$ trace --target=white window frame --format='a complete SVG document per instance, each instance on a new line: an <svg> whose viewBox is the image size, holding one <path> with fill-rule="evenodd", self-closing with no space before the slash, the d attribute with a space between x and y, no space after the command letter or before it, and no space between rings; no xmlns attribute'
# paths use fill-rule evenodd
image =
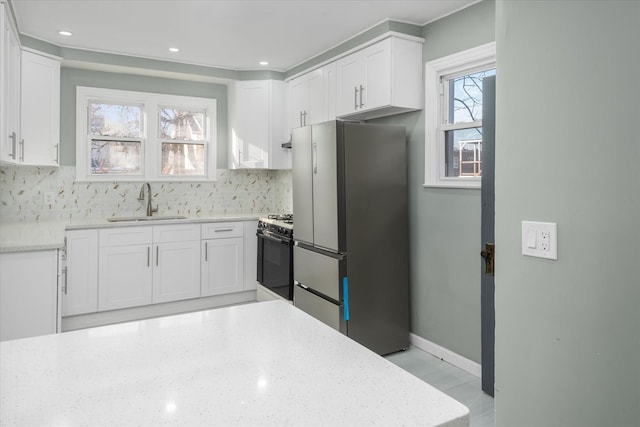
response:
<svg viewBox="0 0 640 427"><path fill-rule="evenodd" d="M217 103L215 99L130 91L98 88L78 86L76 90L76 182L104 182L125 181L134 182L157 181L191 181L216 181L216 166L217 128L216 124L217 110ZM143 105L143 131L141 153L141 175L91 174L90 134L89 136L88 110L89 102L95 100L118 103ZM193 141L205 144L206 168L204 176L176 175L161 175L161 156L162 142L167 141L159 137L159 127L158 118L159 108L167 106L206 110L205 133L208 137L203 141Z"/></svg>
<svg viewBox="0 0 640 427"><path fill-rule="evenodd" d="M424 187L470 188L481 188L481 177L445 177L445 131L453 129L458 125L446 125L446 106L445 91L441 81L443 77L462 74L495 67L496 61L496 51L495 42L492 42L425 63L425 170ZM482 126L481 121L476 121L473 126ZM470 123L465 123L462 127L468 127Z"/></svg>

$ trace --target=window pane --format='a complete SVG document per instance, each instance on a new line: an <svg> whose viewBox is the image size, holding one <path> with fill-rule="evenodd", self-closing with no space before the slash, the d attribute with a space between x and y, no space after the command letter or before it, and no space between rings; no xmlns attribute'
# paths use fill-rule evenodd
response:
<svg viewBox="0 0 640 427"><path fill-rule="evenodd" d="M91 140L91 174L114 174L118 175L127 174L141 174L141 141L136 141Z"/></svg>
<svg viewBox="0 0 640 427"><path fill-rule="evenodd" d="M448 123L452 124L459 123L467 123L482 119L483 87L482 82L484 77L495 75L496 70L492 69L449 79L449 102Z"/></svg>
<svg viewBox="0 0 640 427"><path fill-rule="evenodd" d="M472 128L459 130L445 131L445 140L446 148L445 152L446 172L445 177L457 177L466 176L468 177L481 176L482 132L482 127Z"/></svg>
<svg viewBox="0 0 640 427"><path fill-rule="evenodd" d="M98 102L89 102L89 132L93 135L135 138L141 138L143 135L142 106L136 105L117 104Z"/></svg>
<svg viewBox="0 0 640 427"><path fill-rule="evenodd" d="M204 125L205 117L204 111L194 111L169 107L160 108L159 115L159 137L165 139L191 141L201 141L206 138Z"/></svg>
<svg viewBox="0 0 640 427"><path fill-rule="evenodd" d="M204 144L165 143L162 143L162 175L178 175L201 176L205 176L205 153Z"/></svg>

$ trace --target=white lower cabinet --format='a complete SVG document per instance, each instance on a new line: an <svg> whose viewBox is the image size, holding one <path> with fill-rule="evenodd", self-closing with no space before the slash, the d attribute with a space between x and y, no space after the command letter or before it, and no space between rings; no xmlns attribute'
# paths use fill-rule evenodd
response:
<svg viewBox="0 0 640 427"><path fill-rule="evenodd" d="M257 238L256 233L258 225L257 219L252 221L244 221L243 224L244 233L243 238L244 252L243 263L244 285L243 291L257 290Z"/></svg>
<svg viewBox="0 0 640 427"><path fill-rule="evenodd" d="M150 242L146 244L119 246L101 246L99 258L99 311L146 305L152 303L152 287L151 246Z"/></svg>
<svg viewBox="0 0 640 427"><path fill-rule="evenodd" d="M202 283L201 290L202 296L209 296L242 291L244 286L243 277L243 267L242 263L243 255L243 238L237 238L212 239L203 241L204 250L205 254L202 266Z"/></svg>
<svg viewBox="0 0 640 427"><path fill-rule="evenodd" d="M199 297L200 271L199 265L200 255L200 226L192 224L183 225L179 224L148 227L125 227L100 230L99 277L99 311L139 306Z"/></svg>
<svg viewBox="0 0 640 427"><path fill-rule="evenodd" d="M66 232L66 272L62 286L62 316L68 316L98 312L98 231L94 229L88 230L71 230Z"/></svg>
<svg viewBox="0 0 640 427"><path fill-rule="evenodd" d="M221 222L217 223L202 224L202 259L201 296L208 296L229 293L244 291L244 243L243 239L244 231L242 222Z"/></svg>
<svg viewBox="0 0 640 427"><path fill-rule="evenodd" d="M58 305L58 249L51 250L4 253L0 254L0 341L57 333Z"/></svg>
<svg viewBox="0 0 640 427"><path fill-rule="evenodd" d="M101 311L152 304L152 227L124 227L103 229L99 230L99 250L98 309Z"/></svg>
<svg viewBox="0 0 640 427"><path fill-rule="evenodd" d="M167 302L200 297L200 239L188 241L168 242L154 244L155 250L153 273L153 294L152 303L158 303Z"/></svg>
<svg viewBox="0 0 640 427"><path fill-rule="evenodd" d="M62 288L62 316L67 317L190 299L256 290L256 237L257 221L246 221L179 224L120 226L97 229L69 230L66 234L66 273Z"/></svg>

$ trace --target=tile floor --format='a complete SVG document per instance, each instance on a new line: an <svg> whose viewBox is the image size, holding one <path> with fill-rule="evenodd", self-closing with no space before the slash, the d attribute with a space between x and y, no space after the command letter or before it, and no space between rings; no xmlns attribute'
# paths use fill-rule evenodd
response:
<svg viewBox="0 0 640 427"><path fill-rule="evenodd" d="M415 347L411 346L408 350L385 356L388 360L457 400L469 408L470 412L470 427L495 427L494 402L493 398L481 391L481 379Z"/></svg>

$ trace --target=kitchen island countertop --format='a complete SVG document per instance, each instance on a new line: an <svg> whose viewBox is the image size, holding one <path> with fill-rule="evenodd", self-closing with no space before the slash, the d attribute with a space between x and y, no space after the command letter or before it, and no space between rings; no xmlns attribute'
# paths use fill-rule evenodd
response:
<svg viewBox="0 0 640 427"><path fill-rule="evenodd" d="M0 343L0 425L158 425L335 426L403 425L440 426L469 426L469 413L466 407L424 382L289 304L277 300L101 327Z"/></svg>

